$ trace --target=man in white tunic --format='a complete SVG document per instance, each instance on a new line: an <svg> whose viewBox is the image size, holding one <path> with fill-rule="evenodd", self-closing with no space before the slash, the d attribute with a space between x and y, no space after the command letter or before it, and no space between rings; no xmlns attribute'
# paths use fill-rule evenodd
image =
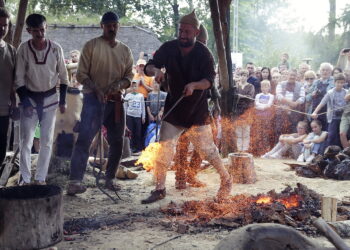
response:
<svg viewBox="0 0 350 250"><path fill-rule="evenodd" d="M63 51L59 44L45 38L47 28L46 19L43 15L37 14L31 14L26 19L27 30L33 38L21 44L18 50L17 57L15 86L21 102L20 135L20 171L21 177L19 184L25 185L31 183L31 159L30 155L32 146L35 128L39 122L40 126L40 148L35 178L35 184L45 184L52 148L54 127L57 107L59 107L61 113L65 113L65 103L66 91L68 83L68 76L64 61ZM60 94L57 93L56 86L60 82Z"/></svg>

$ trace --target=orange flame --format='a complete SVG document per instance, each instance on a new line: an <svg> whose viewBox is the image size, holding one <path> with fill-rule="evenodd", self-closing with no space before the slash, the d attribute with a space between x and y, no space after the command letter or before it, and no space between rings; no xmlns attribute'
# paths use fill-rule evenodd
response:
<svg viewBox="0 0 350 250"><path fill-rule="evenodd" d="M264 196L260 197L256 202L258 204L268 204L272 203L272 197Z"/></svg>
<svg viewBox="0 0 350 250"><path fill-rule="evenodd" d="M283 204L287 209L295 207L298 207L299 205L300 197L297 195L291 195L290 197L279 199L277 201Z"/></svg>
<svg viewBox="0 0 350 250"><path fill-rule="evenodd" d="M139 158L135 164L136 165L142 164L143 168L147 171L149 172L150 171L154 168L156 159L159 155L158 153L161 147L161 144L158 142L153 142L155 143L150 143L142 152Z"/></svg>
<svg viewBox="0 0 350 250"><path fill-rule="evenodd" d="M299 206L300 197L297 195L291 195L291 196L275 200L278 202L282 204L288 209ZM262 196L255 202L258 204L270 204L275 201L272 199L274 198L267 196Z"/></svg>

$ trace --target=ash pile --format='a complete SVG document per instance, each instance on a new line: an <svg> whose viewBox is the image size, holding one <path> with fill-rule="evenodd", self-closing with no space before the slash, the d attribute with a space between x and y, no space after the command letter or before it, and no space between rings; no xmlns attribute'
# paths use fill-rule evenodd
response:
<svg viewBox="0 0 350 250"><path fill-rule="evenodd" d="M323 156L319 155L314 158L311 163L307 164L306 166L290 165L292 169L296 171L297 175L309 178L321 177L339 180L350 180L350 147L346 148L343 150L338 146L330 146L327 147Z"/></svg>

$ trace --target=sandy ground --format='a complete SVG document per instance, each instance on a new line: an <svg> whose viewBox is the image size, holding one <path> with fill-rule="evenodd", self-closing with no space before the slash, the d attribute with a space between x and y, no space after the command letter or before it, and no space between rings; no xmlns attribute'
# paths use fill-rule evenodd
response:
<svg viewBox="0 0 350 250"><path fill-rule="evenodd" d="M219 183L219 178L214 169L210 168L199 173L199 178L208 184L206 188L189 188L180 192L174 188L174 172L169 170L167 180L167 197L163 200L146 206L140 203L141 199L146 197L153 188L152 179L152 174L144 171L139 172L139 176L136 180L119 181L124 189L119 193L123 200L115 204L95 187L90 189L84 194L74 197L64 195L64 214L65 220L76 218L92 218L98 216L108 216L121 218L122 222L117 225L88 232L82 235L73 235L54 246L61 249L149 249L162 242L175 236L180 235L172 223L170 218L166 218L159 210L171 201L181 202L186 200L203 199L213 197L216 193ZM343 181L327 180L318 178L312 179L299 177L282 162L293 162L286 160L277 160L255 159L255 167L258 181L254 184L235 184L232 191L232 195L245 193L252 194L264 193L273 189L279 192L288 185L295 186L299 182L304 184L321 194L335 198L342 199L349 195L350 181ZM213 249L219 241L231 233L227 230L218 228L198 233L185 233L178 238L153 249ZM315 239L325 246L332 246L323 238ZM350 246L350 240L347 241Z"/></svg>

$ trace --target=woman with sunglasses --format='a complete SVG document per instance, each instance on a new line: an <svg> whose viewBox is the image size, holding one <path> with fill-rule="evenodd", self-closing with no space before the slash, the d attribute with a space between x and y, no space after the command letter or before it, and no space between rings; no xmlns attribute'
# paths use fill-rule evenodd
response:
<svg viewBox="0 0 350 250"><path fill-rule="evenodd" d="M310 70L308 71L306 71L304 75L304 86L306 98L305 107L305 113L308 113L307 118L310 122L312 120L310 115L312 114L312 99L310 94L311 94L312 89L311 87L313 83L316 79L316 75L314 71ZM308 98L309 97L311 98Z"/></svg>

